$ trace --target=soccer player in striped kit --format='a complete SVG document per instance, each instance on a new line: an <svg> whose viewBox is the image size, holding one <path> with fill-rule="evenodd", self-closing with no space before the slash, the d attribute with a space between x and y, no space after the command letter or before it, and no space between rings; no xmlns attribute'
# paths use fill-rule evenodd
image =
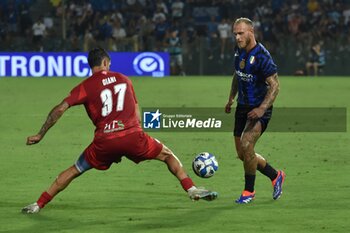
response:
<svg viewBox="0 0 350 233"><path fill-rule="evenodd" d="M255 39L253 23L249 18L238 18L232 25L233 32L237 45L235 49L235 69L228 101L225 108L225 113L230 113L235 96L238 94L235 118L234 138L236 149L239 159L243 161L245 176L245 186L243 192L235 202L241 204L245 204L251 202L255 197L255 191L254 187L257 170L272 180L273 192L273 200L278 199L282 193L282 186L285 178L285 174L282 170L277 171L260 155L256 153L254 149L255 145L262 134L266 129L272 114L273 103L278 95L279 89L279 84L276 64L274 63L270 54L264 46Z"/></svg>

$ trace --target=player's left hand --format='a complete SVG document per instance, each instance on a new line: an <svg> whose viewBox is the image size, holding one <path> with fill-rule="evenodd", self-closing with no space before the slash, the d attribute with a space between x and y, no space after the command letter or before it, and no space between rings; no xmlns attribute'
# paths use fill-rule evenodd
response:
<svg viewBox="0 0 350 233"><path fill-rule="evenodd" d="M247 115L249 119L256 119L260 118L264 115L265 111L263 108L258 108L260 107L256 108L255 108L248 113Z"/></svg>
<svg viewBox="0 0 350 233"><path fill-rule="evenodd" d="M27 145L31 145L36 144L41 141L42 137L40 134L36 134L38 135L29 136L27 139L26 145L27 143Z"/></svg>
<svg viewBox="0 0 350 233"><path fill-rule="evenodd" d="M233 103L233 101L229 101L225 106L225 113L231 113L231 107Z"/></svg>

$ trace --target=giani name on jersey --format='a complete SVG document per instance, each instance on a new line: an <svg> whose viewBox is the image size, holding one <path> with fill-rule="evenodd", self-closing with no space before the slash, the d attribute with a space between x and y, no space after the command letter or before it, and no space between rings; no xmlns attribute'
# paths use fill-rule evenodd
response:
<svg viewBox="0 0 350 233"><path fill-rule="evenodd" d="M116 81L116 79L113 75L112 77L108 77L104 79L102 79L102 84L105 86L109 84L117 82Z"/></svg>

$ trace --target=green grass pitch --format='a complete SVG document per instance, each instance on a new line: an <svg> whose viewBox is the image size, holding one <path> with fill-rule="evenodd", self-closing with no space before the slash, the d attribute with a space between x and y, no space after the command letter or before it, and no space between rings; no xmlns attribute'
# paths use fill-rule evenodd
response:
<svg viewBox="0 0 350 233"><path fill-rule="evenodd" d="M350 100L350 78L332 77L324 78L280 77L281 91L274 105L284 107L347 107L347 132L339 133L267 133L259 140L256 151L265 156L272 165L285 171L287 175L283 195L279 201L273 201L271 182L258 173L256 183L256 199L252 204L241 206L233 203L243 189L243 169L240 161L236 159L231 133L149 133L169 146L181 160L196 184L218 191L221 196L214 202L191 202L175 178L171 176L164 164L156 161L149 161L136 165L126 159L120 164L114 164L109 171L90 171L78 178L37 215L28 216L20 213L22 207L37 200L42 191L46 189L60 172L73 164L81 152L93 137L93 127L86 115L83 107L72 107L50 131L41 143L30 147L25 145L26 137L37 133L51 108L60 102L81 79L77 78L4 78L0 79L0 146L0 232L131 232L255 232L283 233L320 232L348 232L350 228L349 218L350 212L350 175L349 171L350 141L349 118ZM132 78L140 106L151 107L225 107L231 81L231 77L171 77L162 79L146 78ZM202 179L194 175L191 169L191 162L195 154L202 151L210 151L218 157L219 169L216 175L209 179Z"/></svg>

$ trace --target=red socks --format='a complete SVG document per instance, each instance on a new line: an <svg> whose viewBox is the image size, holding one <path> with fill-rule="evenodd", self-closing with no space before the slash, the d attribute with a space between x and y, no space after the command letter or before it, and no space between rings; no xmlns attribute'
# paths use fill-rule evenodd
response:
<svg viewBox="0 0 350 233"><path fill-rule="evenodd" d="M39 198L37 202L38 206L41 208L43 208L47 203L51 201L53 197L48 193L47 192L43 192Z"/></svg>
<svg viewBox="0 0 350 233"><path fill-rule="evenodd" d="M192 187L195 186L191 178L188 177L184 179L180 182L184 190L186 191Z"/></svg>

